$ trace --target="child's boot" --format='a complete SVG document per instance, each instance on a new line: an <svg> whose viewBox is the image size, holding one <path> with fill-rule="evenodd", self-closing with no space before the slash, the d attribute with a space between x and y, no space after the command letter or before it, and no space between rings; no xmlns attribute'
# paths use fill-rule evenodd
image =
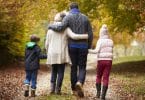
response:
<svg viewBox="0 0 145 100"><path fill-rule="evenodd" d="M58 80L56 87L56 92L55 90L56 94L61 95L61 93L62 81L60 81Z"/></svg>
<svg viewBox="0 0 145 100"><path fill-rule="evenodd" d="M101 88L101 83L96 83L97 94L96 95L97 98L100 98Z"/></svg>
<svg viewBox="0 0 145 100"><path fill-rule="evenodd" d="M31 89L31 97L35 97L36 96L35 93L35 89Z"/></svg>
<svg viewBox="0 0 145 100"><path fill-rule="evenodd" d="M106 99L105 96L106 98L106 94L107 92L108 86L103 86L102 91L102 93L101 100L106 100Z"/></svg>
<svg viewBox="0 0 145 100"><path fill-rule="evenodd" d="M61 95L61 87L62 86L58 85L56 87L56 94Z"/></svg>
<svg viewBox="0 0 145 100"><path fill-rule="evenodd" d="M50 93L50 94L54 94L55 92L55 88L56 84L55 83L51 83L50 88L51 88Z"/></svg>
<svg viewBox="0 0 145 100"><path fill-rule="evenodd" d="M24 96L27 97L29 96L29 84L25 84L25 87Z"/></svg>

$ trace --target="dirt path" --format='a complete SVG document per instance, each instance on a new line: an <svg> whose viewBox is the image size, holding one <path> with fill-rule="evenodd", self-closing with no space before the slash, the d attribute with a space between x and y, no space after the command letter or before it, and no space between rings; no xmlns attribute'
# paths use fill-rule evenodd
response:
<svg viewBox="0 0 145 100"><path fill-rule="evenodd" d="M18 64L13 66L6 68L8 69L2 68L0 70L0 100L23 100L27 99L30 100L33 98L27 97L29 98L25 98L23 95L23 82L25 75L24 69L23 66L18 66L22 64ZM87 72L86 81L84 87L85 94L85 98L81 100L98 100L95 98L96 92L95 82L96 78L96 68L96 60L94 55L89 55L88 58ZM50 69L49 69L45 66L43 66L39 72L38 79L37 90L36 95L37 93L37 97L47 95L49 94L50 78ZM107 94L107 100L120 100L115 98L117 97L113 91L113 87L111 83ZM36 97L35 100L37 99Z"/></svg>

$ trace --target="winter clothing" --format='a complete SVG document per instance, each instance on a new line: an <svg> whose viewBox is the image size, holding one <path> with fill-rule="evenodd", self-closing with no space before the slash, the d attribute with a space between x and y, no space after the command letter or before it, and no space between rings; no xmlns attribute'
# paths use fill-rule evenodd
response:
<svg viewBox="0 0 145 100"><path fill-rule="evenodd" d="M77 82L78 81L82 83L83 84L84 84L86 73L86 65L87 59L88 49L73 48L69 48L69 52L72 63L71 70L71 86L72 90L75 90L75 86ZM78 75L77 73L78 71Z"/></svg>
<svg viewBox="0 0 145 100"><path fill-rule="evenodd" d="M77 40L80 39L84 39L88 37L87 34L81 35L76 34L71 31L70 28L67 28L65 31L61 32L59 32L59 33L52 30L48 30L46 38L45 47L47 51L47 62L45 63L52 65L52 64L56 64L69 63L69 64L71 63L70 58L68 52L68 40L67 42L68 37L70 37ZM61 22L55 22L57 24Z"/></svg>
<svg viewBox="0 0 145 100"><path fill-rule="evenodd" d="M25 84L29 84L29 86L31 81L31 87L32 89L36 89L37 79L38 70L26 70L26 78L24 82Z"/></svg>
<svg viewBox="0 0 145 100"><path fill-rule="evenodd" d="M75 86L75 87L77 91L77 93L79 97L84 97L83 86L83 84L78 81Z"/></svg>
<svg viewBox="0 0 145 100"><path fill-rule="evenodd" d="M29 95L29 90L25 90L24 95L26 97L30 96Z"/></svg>
<svg viewBox="0 0 145 100"><path fill-rule="evenodd" d="M101 100L107 100L105 98L108 87L109 86L103 86L102 91L102 93Z"/></svg>
<svg viewBox="0 0 145 100"><path fill-rule="evenodd" d="M35 97L36 96L35 93L35 89L31 89L31 97Z"/></svg>
<svg viewBox="0 0 145 100"><path fill-rule="evenodd" d="M112 65L112 61L110 60L99 60L98 62L97 69L97 73L96 78L97 76L96 81L96 83L101 83L102 78L103 76L103 84L104 86L108 86L109 78L110 73Z"/></svg>
<svg viewBox="0 0 145 100"><path fill-rule="evenodd" d="M54 64L52 65L52 72L51 72L51 84L53 84L53 90L56 89L57 94L58 92L61 92L61 86L62 86L63 77L64 77L65 64ZM56 84L56 85L55 84ZM54 85L55 85L55 86ZM55 87L56 86L56 87Z"/></svg>
<svg viewBox="0 0 145 100"><path fill-rule="evenodd" d="M93 53L97 53L98 60L97 71L96 80L96 84L101 84L102 76L103 78L103 83L102 98L101 96L102 100L105 100L105 98L108 86L109 78L110 73L112 65L113 53L113 42L109 37L108 30L106 25L103 25L100 30L99 37L99 39L96 45L96 46L95 50L89 50L89 52ZM98 92L98 89L97 90Z"/></svg>
<svg viewBox="0 0 145 100"><path fill-rule="evenodd" d="M50 88L51 86L50 94L54 94L55 93L55 89L56 83L51 83L50 86L51 84Z"/></svg>
<svg viewBox="0 0 145 100"><path fill-rule="evenodd" d="M24 80L24 84L27 85L31 85L31 89L33 89L33 90L36 89L37 80L38 70L40 68L40 64L39 63L40 59L48 58L46 57L48 56L41 54L41 50L40 48L36 43L36 42L29 42L26 44L25 55L25 65L26 79ZM39 37L38 39L35 35L33 35L30 37L31 41L33 40L34 41L39 41ZM26 89L24 95L26 96L30 96L28 95L29 93L29 88L27 91ZM33 97L35 93L36 92L32 91L33 93L32 95Z"/></svg>
<svg viewBox="0 0 145 100"><path fill-rule="evenodd" d="M44 59L48 56L41 54L41 50L39 46L34 42L28 42L26 46L25 53L25 70L32 70L39 69L40 68L40 64L39 63L40 59Z"/></svg>
<svg viewBox="0 0 145 100"><path fill-rule="evenodd" d="M97 98L100 98L101 90L101 83L96 83L96 84L97 96L96 94Z"/></svg>
<svg viewBox="0 0 145 100"><path fill-rule="evenodd" d="M89 52L93 53L97 53L97 59L100 60L112 60L113 58L113 42L109 37L108 30L106 25L103 25L101 29L100 28L99 39L97 42L95 50L89 50Z"/></svg>
<svg viewBox="0 0 145 100"><path fill-rule="evenodd" d="M56 84L56 78L57 80L57 84L55 88L57 90L55 91L57 94L61 94L61 88L64 75L65 65L67 63L71 64L71 63L68 52L68 37L72 38L76 40L83 39L87 39L88 37L88 35L86 34L79 35L74 33L69 29L71 28L66 28L65 30L60 32L56 32L50 29L48 30L46 40L45 47L47 51L47 55L48 59L47 60L47 64L48 64L52 65L51 82L51 84ZM58 25L62 23L60 22L59 21L61 20L60 15L61 14L57 14L55 17L55 20L54 25Z"/></svg>
<svg viewBox="0 0 145 100"><path fill-rule="evenodd" d="M25 84L25 87L24 96L27 97L29 96L29 84Z"/></svg>
<svg viewBox="0 0 145 100"><path fill-rule="evenodd" d="M81 14L79 10L75 8L73 9L71 9L71 10L67 16L65 17L64 18L61 24L57 25L54 24L50 25L49 24L49 29L52 29L59 32L65 29L67 28L65 27L70 27L70 28L74 33L79 34L88 34L89 38L88 36L88 41L87 39L77 40L77 41L73 39L69 38L69 40L68 41L70 46L72 45L76 45L77 47L81 47L79 46L83 45L83 48L91 48L93 37L92 28L88 19L84 14Z"/></svg>
<svg viewBox="0 0 145 100"><path fill-rule="evenodd" d="M83 84L85 80L86 70L86 64L88 51L86 50L89 48L91 48L93 37L92 28L88 19L85 15L80 13L79 9L75 8L71 9L68 15L63 19L62 23L56 26L57 25L51 25L50 24L49 29L52 29L56 31L61 31L65 29L66 27L70 27L70 29L74 32L78 34L88 34L88 39L75 40L70 38L68 40L69 53L71 58L72 63L71 70L71 86L73 91L78 80L82 84ZM79 67L79 76L77 77L78 68L76 67Z"/></svg>

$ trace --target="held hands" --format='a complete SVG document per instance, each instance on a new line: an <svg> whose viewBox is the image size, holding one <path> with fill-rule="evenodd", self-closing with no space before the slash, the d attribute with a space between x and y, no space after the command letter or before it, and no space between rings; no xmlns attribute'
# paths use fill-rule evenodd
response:
<svg viewBox="0 0 145 100"><path fill-rule="evenodd" d="M97 50L93 49L88 49L88 52L93 54L97 54L98 53Z"/></svg>

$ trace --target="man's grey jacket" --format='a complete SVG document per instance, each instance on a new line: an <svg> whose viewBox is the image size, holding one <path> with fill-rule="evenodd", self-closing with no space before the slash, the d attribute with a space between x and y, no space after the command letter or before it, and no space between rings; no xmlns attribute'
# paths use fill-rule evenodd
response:
<svg viewBox="0 0 145 100"><path fill-rule="evenodd" d="M58 32L65 30L66 27L70 27L70 28L74 33L79 34L88 34L88 38L87 40L83 39L85 40L74 40L70 38L68 40L69 48L70 46L73 47L73 46L76 47L87 48L87 49L91 48L93 37L93 35L92 28L88 19L87 16L86 17L83 13L82 15L80 12L75 13L77 12L71 13L71 12L66 16L65 16L61 24L57 25L49 25L49 29L51 29L55 31L60 31Z"/></svg>

